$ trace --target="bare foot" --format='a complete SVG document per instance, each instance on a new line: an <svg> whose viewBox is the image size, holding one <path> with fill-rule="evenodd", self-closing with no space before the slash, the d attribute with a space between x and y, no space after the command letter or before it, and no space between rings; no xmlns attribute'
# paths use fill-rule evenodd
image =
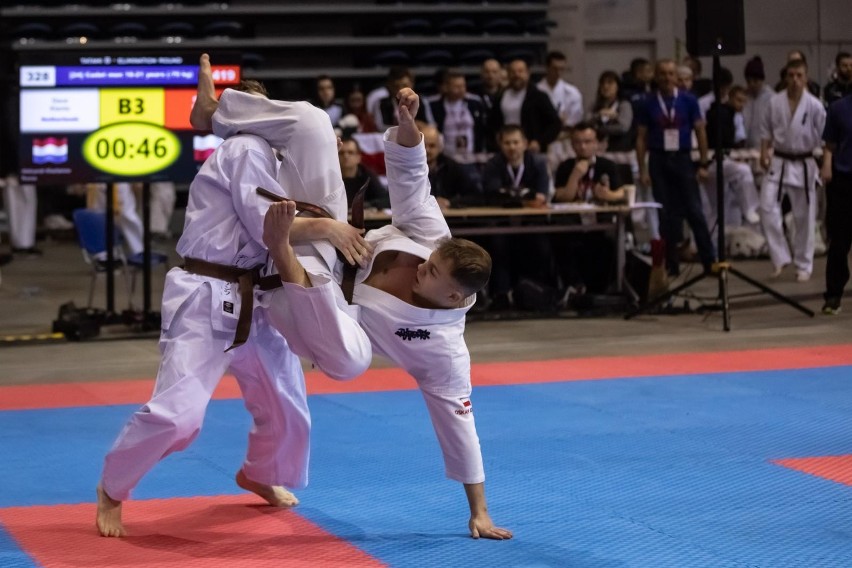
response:
<svg viewBox="0 0 852 568"><path fill-rule="evenodd" d="M236 474L236 481L237 485L246 490L256 494L265 500L271 505L275 507L290 507L298 505L299 501L294 494L283 487L279 486L273 486L257 483L248 479L242 469Z"/></svg>
<svg viewBox="0 0 852 568"><path fill-rule="evenodd" d="M127 534L121 522L121 512L122 502L111 499L99 484L97 487L97 508L96 525L101 535L105 537L121 537Z"/></svg>
<svg viewBox="0 0 852 568"><path fill-rule="evenodd" d="M216 96L211 66L208 54L202 54L200 58L197 91L196 97L190 115L190 123L196 130L212 130L212 117L218 107L218 100Z"/></svg>

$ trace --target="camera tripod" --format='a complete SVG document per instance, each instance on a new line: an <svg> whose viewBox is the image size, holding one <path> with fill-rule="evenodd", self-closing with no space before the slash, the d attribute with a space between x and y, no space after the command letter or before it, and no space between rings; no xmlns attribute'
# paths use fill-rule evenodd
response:
<svg viewBox="0 0 852 568"><path fill-rule="evenodd" d="M814 312L792 299L785 296L734 268L726 257L724 199L724 185L723 166L724 152L722 140L722 123L717 112L715 131L714 158L716 170L717 227L717 254L719 260L712 265L711 269L690 279L671 290L642 304L625 315L625 319L630 319L635 316L655 308L705 278L715 278L718 282L718 295L716 299L722 311L724 331L730 331L730 297L728 289L729 274L734 276L781 302L785 303L810 317L814 317ZM721 106L720 81L720 54L722 49L721 40L718 40L713 57L713 86L716 104Z"/></svg>

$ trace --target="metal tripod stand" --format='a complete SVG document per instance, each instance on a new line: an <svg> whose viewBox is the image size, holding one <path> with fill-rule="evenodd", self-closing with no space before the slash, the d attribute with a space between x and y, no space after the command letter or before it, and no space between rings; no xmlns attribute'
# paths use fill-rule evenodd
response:
<svg viewBox="0 0 852 568"><path fill-rule="evenodd" d="M724 185L723 166L724 152L722 140L722 123L717 112L715 131L714 158L716 164L717 234L717 249L718 261L713 264L711 270L694 277L671 290L639 306L625 315L625 319L630 319L635 316L648 311L662 304L685 289L706 278L716 278L718 282L718 295L716 300L722 311L724 331L730 331L730 298L728 290L728 279L730 274L742 280L779 301L787 304L810 317L814 317L814 312L792 299L785 296L734 268L726 258L724 200ZM720 54L722 50L721 40L718 39L713 57L713 86L716 105L721 105L720 81Z"/></svg>

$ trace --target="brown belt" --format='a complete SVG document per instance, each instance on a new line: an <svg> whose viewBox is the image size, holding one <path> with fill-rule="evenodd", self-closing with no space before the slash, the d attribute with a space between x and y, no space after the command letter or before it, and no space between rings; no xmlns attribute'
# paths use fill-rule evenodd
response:
<svg viewBox="0 0 852 568"><path fill-rule="evenodd" d="M366 190L369 184L368 179L356 193L353 199L349 224L359 229L364 229L364 202ZM338 250L338 257L343 261L344 265L341 288L347 303L351 304L354 292L354 286L358 265L348 263ZM309 212L319 217L333 219L332 215L319 206L299 201L294 201L298 210ZM275 194L265 189L257 187L256 191L260 195L276 202L292 201L284 197Z"/></svg>
<svg viewBox="0 0 852 568"><path fill-rule="evenodd" d="M262 265L249 269L244 269L189 257L185 259L184 269L188 272L229 282L237 283L241 299L241 306L234 340L228 351L245 343L249 336L252 318L253 306L253 290L256 285L262 290L270 290L283 286L278 275L261 277L260 272Z"/></svg>

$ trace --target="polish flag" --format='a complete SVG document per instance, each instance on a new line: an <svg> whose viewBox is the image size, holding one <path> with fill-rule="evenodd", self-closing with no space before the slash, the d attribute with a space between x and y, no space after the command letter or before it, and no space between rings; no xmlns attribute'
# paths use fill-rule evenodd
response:
<svg viewBox="0 0 852 568"><path fill-rule="evenodd" d="M193 136L193 157L196 162L204 162L215 150L223 141L223 139L213 134L207 134L209 135L201 136L197 135Z"/></svg>
<svg viewBox="0 0 852 568"><path fill-rule="evenodd" d="M48 163L59 164L67 162L68 158L68 141L67 137L49 137L45 138L34 138L32 144L32 159L34 164L46 164Z"/></svg>
<svg viewBox="0 0 852 568"><path fill-rule="evenodd" d="M380 133L356 133L352 135L358 145L362 154L362 164L377 175L382 176L386 175L386 169L384 157L384 135Z"/></svg>

